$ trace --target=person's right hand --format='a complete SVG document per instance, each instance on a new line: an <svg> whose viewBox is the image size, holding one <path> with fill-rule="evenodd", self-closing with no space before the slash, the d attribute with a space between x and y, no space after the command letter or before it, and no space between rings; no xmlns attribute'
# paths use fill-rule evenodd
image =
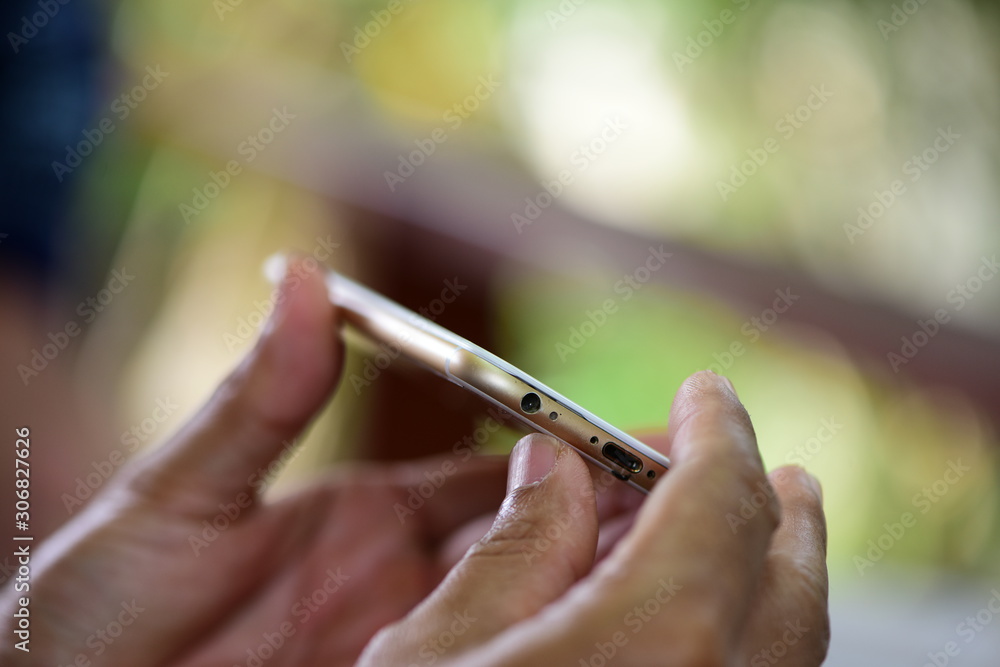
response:
<svg viewBox="0 0 1000 667"><path fill-rule="evenodd" d="M400 622L383 630L367 648L360 663L363 667L448 661L448 665L650 665L703 666L784 664L805 667L822 664L828 644L826 533L819 483L800 468L786 467L765 475L750 419L727 379L703 371L684 383L672 407L666 446L674 464L640 508L633 524L605 558L598 558L598 517L593 484L585 463L574 451L545 436L533 435L519 442L511 458L507 498L490 532L468 553L431 596Z"/></svg>

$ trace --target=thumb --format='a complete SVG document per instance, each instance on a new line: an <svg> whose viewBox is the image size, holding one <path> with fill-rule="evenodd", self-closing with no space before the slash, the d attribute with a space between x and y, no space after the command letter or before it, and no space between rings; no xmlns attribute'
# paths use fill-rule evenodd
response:
<svg viewBox="0 0 1000 667"><path fill-rule="evenodd" d="M340 374L342 354L337 335L337 317L328 299L322 272L300 259L289 263L284 277L273 297L276 305L257 344L196 415L165 445L132 462L126 482L143 496L155 498L159 507L182 507L187 515L218 514L219 503L231 503L243 494L253 496L274 462L293 447L294 441L329 396Z"/></svg>
<svg viewBox="0 0 1000 667"><path fill-rule="evenodd" d="M383 631L372 644L360 664L395 664L394 659L404 661L417 648L414 644L449 635L449 653L483 643L506 628L533 615L560 596L591 569L595 556L598 528L594 488L590 473L582 458L569 447L548 436L533 434L518 442L510 457L507 495L490 531L466 553L435 591L402 622Z"/></svg>
<svg viewBox="0 0 1000 667"><path fill-rule="evenodd" d="M527 617L558 597L589 572L594 562L598 533L595 493L589 469L579 455L568 446L548 436L533 434L518 442L511 454L508 476L508 494L491 529L466 555L449 578L457 580L456 591L478 600L487 600L492 615L506 611L512 616ZM514 623L522 618L510 618Z"/></svg>

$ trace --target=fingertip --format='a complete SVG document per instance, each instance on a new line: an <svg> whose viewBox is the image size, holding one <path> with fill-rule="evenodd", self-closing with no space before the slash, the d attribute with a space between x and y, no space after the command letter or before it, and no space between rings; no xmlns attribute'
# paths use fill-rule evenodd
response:
<svg viewBox="0 0 1000 667"><path fill-rule="evenodd" d="M710 370L702 370L691 375L684 380L675 395L671 410L671 416L678 411L684 413L694 409L708 402L743 406L732 383L728 378L721 376Z"/></svg>
<svg viewBox="0 0 1000 667"><path fill-rule="evenodd" d="M732 382L729 378L725 376L719 375L718 378L734 397L738 399L738 393L735 387Z"/></svg>
<svg viewBox="0 0 1000 667"><path fill-rule="evenodd" d="M323 267L311 257L293 254L287 258L284 275L278 284L275 296L276 306L272 322L275 329L305 334L313 334L317 341L323 333L328 335L336 333L337 311L329 302Z"/></svg>
<svg viewBox="0 0 1000 667"><path fill-rule="evenodd" d="M277 421L295 421L313 412L326 398L339 376L342 357L342 345L337 334L337 313L328 301L322 268L312 257L292 255L287 258L284 275L273 296L274 310L251 356L246 363L259 369L250 383L255 409Z"/></svg>
<svg viewBox="0 0 1000 667"><path fill-rule="evenodd" d="M679 459L691 454L693 449L703 450L706 439L716 444L733 441L743 445L742 449L759 462L754 431L749 415L728 379L709 370L703 370L690 375L681 385L676 394L671 408L667 436L669 440L672 457ZM716 448L723 454L722 449Z"/></svg>
<svg viewBox="0 0 1000 667"><path fill-rule="evenodd" d="M821 485L815 477L799 466L791 465L778 468L768 475L782 508L782 521L776 537L776 544L783 545L790 550L800 550L814 544L818 544L820 553L825 555L826 549L827 532Z"/></svg>
<svg viewBox="0 0 1000 667"><path fill-rule="evenodd" d="M521 496L535 496L548 502L553 502L555 498L569 498L589 504L596 503L596 492L590 469L580 454L572 447L557 438L541 433L532 433L518 441L512 451L509 460L507 494L505 504L516 503Z"/></svg>
<svg viewBox="0 0 1000 667"><path fill-rule="evenodd" d="M822 487L818 479L802 467L797 465L786 465L773 470L768 476L771 483L780 496L782 492L789 494L795 493L800 494L804 493L812 496L814 500L822 505L823 495Z"/></svg>
<svg viewBox="0 0 1000 667"><path fill-rule="evenodd" d="M512 451L510 456L508 486L508 495L524 488L537 485L544 481L554 470L565 446L553 437L542 434L536 433L527 436L518 441Z"/></svg>
<svg viewBox="0 0 1000 667"><path fill-rule="evenodd" d="M727 376L719 374L710 369L704 369L694 373L685 380L685 385L690 384L693 389L700 389L731 394L733 397L738 399L738 395L735 386Z"/></svg>

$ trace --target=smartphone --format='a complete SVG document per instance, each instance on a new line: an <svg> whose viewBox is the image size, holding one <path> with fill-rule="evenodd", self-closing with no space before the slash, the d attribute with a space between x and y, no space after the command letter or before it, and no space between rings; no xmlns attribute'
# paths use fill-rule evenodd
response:
<svg viewBox="0 0 1000 667"><path fill-rule="evenodd" d="M326 281L330 300L348 326L376 345L384 344L394 348L403 356L477 395L518 419L530 429L553 436L572 447L596 465L642 492L648 492L670 467L669 460L657 451L614 427L505 361L448 330L336 272L327 270ZM265 270L271 278L282 276L284 258L274 258Z"/></svg>

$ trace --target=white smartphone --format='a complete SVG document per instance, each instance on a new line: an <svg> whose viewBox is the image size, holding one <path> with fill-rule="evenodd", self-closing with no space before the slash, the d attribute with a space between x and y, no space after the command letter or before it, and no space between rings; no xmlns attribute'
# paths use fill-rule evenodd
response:
<svg viewBox="0 0 1000 667"><path fill-rule="evenodd" d="M669 468L670 462L665 456L599 418L505 361L446 329L334 271L327 271L326 280L330 300L340 311L346 324L374 343L398 347L400 354L452 382L478 395L517 418L531 429L553 436L571 446L596 465L642 492L648 492ZM284 258L273 258L264 271L273 279L282 275Z"/></svg>

